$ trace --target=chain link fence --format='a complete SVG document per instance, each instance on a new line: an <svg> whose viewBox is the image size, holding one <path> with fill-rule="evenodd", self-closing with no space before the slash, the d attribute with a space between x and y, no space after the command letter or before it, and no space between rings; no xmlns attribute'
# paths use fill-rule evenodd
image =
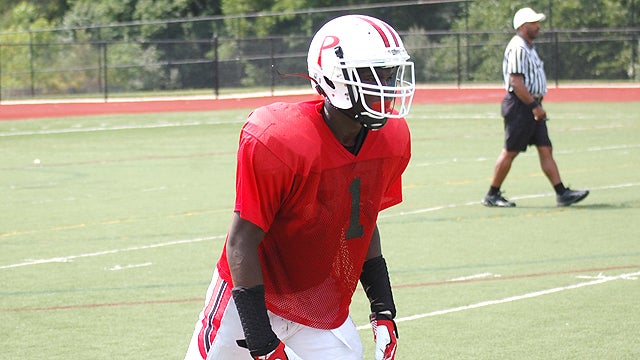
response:
<svg viewBox="0 0 640 360"><path fill-rule="evenodd" d="M277 73L306 74L306 54L311 37L302 35L232 38L215 36L199 39L130 40L125 36L118 36L126 40L101 41L83 40L83 34L70 31L66 37L47 32L0 33L0 101L51 98L104 98L153 94L208 94L216 97L221 94L248 91L273 91L292 88L309 88L309 81L299 77L282 76ZM542 32L535 45L543 59L550 82L621 82L638 83L640 79L638 54L640 28L551 30ZM477 84L500 84L503 51L513 32L488 31L484 32L423 31L400 33L416 65L416 79L419 84L463 86Z"/></svg>

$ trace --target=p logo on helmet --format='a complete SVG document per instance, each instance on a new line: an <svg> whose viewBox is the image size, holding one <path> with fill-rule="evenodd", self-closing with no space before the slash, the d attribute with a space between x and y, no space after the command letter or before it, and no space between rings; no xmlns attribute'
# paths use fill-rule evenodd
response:
<svg viewBox="0 0 640 360"><path fill-rule="evenodd" d="M318 59L317 63L319 67L322 67L322 52L326 50L333 49L339 44L339 38L335 36L327 36L324 40L321 47L320 46L320 51L318 55Z"/></svg>

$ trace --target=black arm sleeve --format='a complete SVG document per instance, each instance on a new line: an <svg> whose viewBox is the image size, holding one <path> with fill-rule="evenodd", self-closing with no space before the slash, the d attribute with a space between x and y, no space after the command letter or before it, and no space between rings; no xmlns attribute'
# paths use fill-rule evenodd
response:
<svg viewBox="0 0 640 360"><path fill-rule="evenodd" d="M280 342L276 335L272 330L268 316L265 301L265 293L263 284L249 288L243 287L235 287L232 291L233 298L236 305L243 329L246 341L246 345L252 356L260 356L268 354L276 348Z"/></svg>
<svg viewBox="0 0 640 360"><path fill-rule="evenodd" d="M392 320L396 314L396 310L391 288L386 261L382 256L378 256L365 261L362 272L360 277L360 281L369 300L372 313L391 312Z"/></svg>

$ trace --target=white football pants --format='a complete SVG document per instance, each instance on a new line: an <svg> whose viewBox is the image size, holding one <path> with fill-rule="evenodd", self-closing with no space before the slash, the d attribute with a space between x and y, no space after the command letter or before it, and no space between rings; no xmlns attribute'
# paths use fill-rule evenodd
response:
<svg viewBox="0 0 640 360"><path fill-rule="evenodd" d="M215 269L207 294L204 307L196 324L193 335L184 360L251 360L248 350L237 345L236 340L245 339L235 304L231 296L231 289L218 275ZM363 360L362 344L354 323L350 317L338 328L331 330L325 330L308 327L288 320L269 312L269 316L272 328L278 338L282 341L304 360Z"/></svg>

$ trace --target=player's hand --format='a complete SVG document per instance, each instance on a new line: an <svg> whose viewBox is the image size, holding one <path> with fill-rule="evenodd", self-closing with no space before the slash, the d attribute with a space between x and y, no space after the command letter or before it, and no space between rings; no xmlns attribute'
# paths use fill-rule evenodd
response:
<svg viewBox="0 0 640 360"><path fill-rule="evenodd" d="M284 342L280 341L279 345L271 352L265 355L259 356L254 356L253 359L258 360L302 360L293 350L285 345Z"/></svg>
<svg viewBox="0 0 640 360"><path fill-rule="evenodd" d="M383 314L377 314L373 313L370 317L375 343L375 360L392 360L394 359L397 347L397 340L398 334L396 324L391 317Z"/></svg>

